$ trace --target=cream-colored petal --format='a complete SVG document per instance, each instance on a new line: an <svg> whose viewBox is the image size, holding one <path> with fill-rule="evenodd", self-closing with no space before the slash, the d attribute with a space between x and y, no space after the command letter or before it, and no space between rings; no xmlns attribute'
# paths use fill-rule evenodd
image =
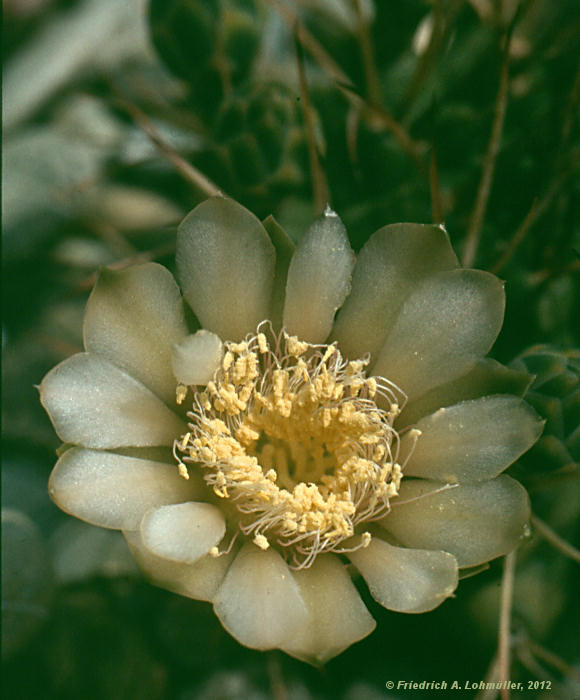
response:
<svg viewBox="0 0 580 700"><path fill-rule="evenodd" d="M275 332L282 328L285 293L289 264L295 251L295 245L277 221L270 215L262 222L276 250L276 261L272 297L271 316L270 316Z"/></svg>
<svg viewBox="0 0 580 700"><path fill-rule="evenodd" d="M529 387L533 377L526 372L509 368L490 358L482 358L465 374L431 390L414 400L408 402L396 423L398 429L413 424L419 419L432 413L442 407L453 405L462 401L473 399L492 394L514 394L518 396L523 396Z"/></svg>
<svg viewBox="0 0 580 700"><path fill-rule="evenodd" d="M505 301L503 286L499 279L489 273L475 270L458 269L436 274L426 279L407 299L372 368L372 374L386 377L399 386L410 398L414 398L441 384L467 372L478 358L486 354L495 340L502 324Z"/></svg>
<svg viewBox="0 0 580 700"><path fill-rule="evenodd" d="M394 546L374 536L368 546L348 554L349 558L364 577L375 600L388 609L400 612L413 613L422 613L434 609L453 593L458 584L458 569L457 562L451 554L443 551L430 551L418 549L407 549Z"/></svg>
<svg viewBox="0 0 580 700"><path fill-rule="evenodd" d="M85 353L72 356L55 367L44 378L40 386L40 398L53 423L56 432L63 441L100 449L130 446L147 446L168 445L185 432L185 424L155 395L141 383L102 357Z"/></svg>
<svg viewBox="0 0 580 700"><path fill-rule="evenodd" d="M222 197L214 197L201 203L184 219L178 230L176 258L179 279L186 298L204 328L212 331L225 340L241 340L246 334L255 330L259 322L269 317L275 262L275 249L265 229L254 215L235 201Z"/></svg>
<svg viewBox="0 0 580 700"><path fill-rule="evenodd" d="M84 342L87 351L103 356L143 383L171 406L175 405L175 381L171 369L171 346L189 334L185 320L183 302L177 285L170 272L154 262L130 267L120 271L102 270L87 305L83 328Z"/></svg>
<svg viewBox="0 0 580 700"><path fill-rule="evenodd" d="M287 332L311 343L323 343L328 336L331 330L336 310L340 307L350 290L350 280L355 261L355 257L348 240L346 229L337 214L328 208L324 215L312 224L299 243L290 263L287 279L283 321Z"/></svg>
<svg viewBox="0 0 580 700"><path fill-rule="evenodd" d="M374 630L376 623L364 605L343 564L333 555L319 555L311 567L292 573L308 610L308 619L292 637L289 641L282 645L282 650L293 656L310 663L322 664L340 653L354 643L365 637Z"/></svg>
<svg viewBox="0 0 580 700"><path fill-rule="evenodd" d="M229 553L214 557L207 555L192 564L171 561L155 555L144 546L139 531L124 531L124 535L131 551L142 572L155 584L171 591L197 600L212 601L224 578L229 567L234 559L236 552L235 548Z"/></svg>
<svg viewBox="0 0 580 700"><path fill-rule="evenodd" d="M223 344L219 337L214 333L204 330L200 330L193 334L188 336L179 343L173 346L172 357L172 366L174 375L178 382L185 385L206 385L212 378L215 372L219 368L223 353Z"/></svg>
<svg viewBox="0 0 580 700"><path fill-rule="evenodd" d="M403 223L385 226L374 233L360 251L353 274L352 291L338 314L331 337L338 341L340 349L347 358L354 359L369 352L374 356L379 352L403 302L423 278L437 272L457 268L458 262L445 229L441 226Z"/></svg>
<svg viewBox="0 0 580 700"><path fill-rule="evenodd" d="M405 468L405 475L450 482L472 482L490 479L498 475L533 445L542 432L543 422L531 407L522 399L512 396L488 396L443 408L419 421L417 427L422 433ZM407 433L401 440L401 460L405 459L415 440Z"/></svg>
<svg viewBox="0 0 580 700"><path fill-rule="evenodd" d="M423 480L403 479L397 499L391 501L392 510L379 523L405 547L440 550L453 554L461 568L474 566L505 554L515 548L526 533L530 510L527 492L519 483L506 475L502 475L493 480L474 484L461 484L450 487L439 482Z"/></svg>
<svg viewBox="0 0 580 700"><path fill-rule="evenodd" d="M140 527L142 542L148 550L159 557L182 563L192 563L209 553L210 549L221 541L225 533L225 518L219 509L207 503L186 502L158 507L145 514Z"/></svg>
<svg viewBox="0 0 580 700"><path fill-rule="evenodd" d="M280 555L274 549L262 550L253 544L249 543L242 548L230 568L214 600L215 611L226 630L243 645L262 650L278 647L297 633L307 620L307 611L296 583L288 567Z"/></svg>
<svg viewBox="0 0 580 700"><path fill-rule="evenodd" d="M183 502L198 498L204 494L204 482L193 477L187 481L180 476L176 467L147 460L106 452L74 447L66 451L58 461L50 477L49 490L51 497L62 510L92 524L113 529L137 529L144 515L149 509L163 505Z"/></svg>

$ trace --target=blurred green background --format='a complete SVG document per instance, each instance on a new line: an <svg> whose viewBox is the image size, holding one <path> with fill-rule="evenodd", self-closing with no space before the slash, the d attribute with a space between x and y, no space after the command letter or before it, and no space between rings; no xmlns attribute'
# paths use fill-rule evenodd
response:
<svg viewBox="0 0 580 700"><path fill-rule="evenodd" d="M426 697L426 691L386 691L387 680L484 681L496 658L502 562L461 583L455 597L430 614L408 616L387 612L362 593L378 624L376 632L319 670L277 653L258 653L241 647L223 631L209 606L152 587L139 576L119 533L97 529L63 515L48 499L46 484L59 442L39 404L35 386L53 365L81 348L82 311L99 266L156 260L173 269L176 225L191 208L219 188L264 218L272 213L296 241L328 200L345 222L355 250L381 225L401 221L444 222L464 263L493 271L506 280L507 318L492 356L536 375L527 398L548 421L542 440L511 472L529 488L534 516L531 536L518 552L513 602L510 679L524 682L525 691L512 697L580 698L580 565L551 532L573 545L580 541L580 259L579 200L580 4L575 0L404 0L4 0L4 58L3 259L2 650L4 698L47 700L362 699ZM439 697L495 698L496 692L431 691ZM550 681L552 690L534 690L533 681Z"/></svg>

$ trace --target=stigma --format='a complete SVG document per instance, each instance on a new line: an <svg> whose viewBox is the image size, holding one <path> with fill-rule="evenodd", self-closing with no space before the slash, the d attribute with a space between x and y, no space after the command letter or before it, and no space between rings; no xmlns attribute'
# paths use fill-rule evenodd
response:
<svg viewBox="0 0 580 700"><path fill-rule="evenodd" d="M174 441L174 450L181 476L188 474L186 463L198 465L208 486L226 507L231 525L262 550L275 546L295 570L310 566L319 553L352 551L348 544L364 548L370 541L370 533L361 531L362 524L382 517L388 512L390 500L398 494L404 466L398 463L400 437L393 425L407 397L387 378L367 376L368 356L354 360L344 359L336 345L313 345L283 331L276 335L267 321L241 343L225 342L221 364L206 387L191 387L193 395L187 432ZM185 387L177 395L183 401L188 391Z"/></svg>

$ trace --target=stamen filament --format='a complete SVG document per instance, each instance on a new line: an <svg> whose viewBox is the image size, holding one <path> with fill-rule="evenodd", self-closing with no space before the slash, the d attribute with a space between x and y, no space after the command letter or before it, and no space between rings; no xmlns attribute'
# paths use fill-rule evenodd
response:
<svg viewBox="0 0 580 700"><path fill-rule="evenodd" d="M344 359L336 345L313 345L283 332L275 335L268 321L261 323L256 332L240 343L226 342L221 366L203 391L194 388L187 433L173 443L176 461L200 464L206 482L218 497L229 501L237 513L237 528L263 550L276 543L294 568L308 568L320 552L341 551L339 543L353 536L359 523L378 519L390 510L390 499L397 495L404 465L398 464L399 436L392 424L407 399L401 390L385 378L365 376L369 356L352 361ZM379 408L375 400L380 400L387 408Z"/></svg>

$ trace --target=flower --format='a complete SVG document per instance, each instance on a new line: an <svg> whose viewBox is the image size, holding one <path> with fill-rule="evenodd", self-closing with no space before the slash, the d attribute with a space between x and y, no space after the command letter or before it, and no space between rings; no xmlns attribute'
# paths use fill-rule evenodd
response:
<svg viewBox="0 0 580 700"><path fill-rule="evenodd" d="M217 196L202 203L184 219L177 235L177 273L186 303L169 271L154 262L117 271L103 270L89 299L84 322L85 352L71 357L49 372L40 386L42 402L65 445L50 480L50 495L62 509L95 525L122 530L142 570L158 584L192 598L211 601L222 624L241 643L257 649L279 648L301 659L320 664L369 634L376 626L348 573L358 569L378 603L394 611L417 613L432 610L454 592L459 574L514 549L527 529L528 496L518 482L500 473L535 442L543 426L534 412L516 393L524 393L529 376L484 358L500 330L504 311L504 285L490 273L460 268L443 227L402 223L379 228L355 258L339 216L328 208L295 247L271 216L263 222L233 200Z"/></svg>

